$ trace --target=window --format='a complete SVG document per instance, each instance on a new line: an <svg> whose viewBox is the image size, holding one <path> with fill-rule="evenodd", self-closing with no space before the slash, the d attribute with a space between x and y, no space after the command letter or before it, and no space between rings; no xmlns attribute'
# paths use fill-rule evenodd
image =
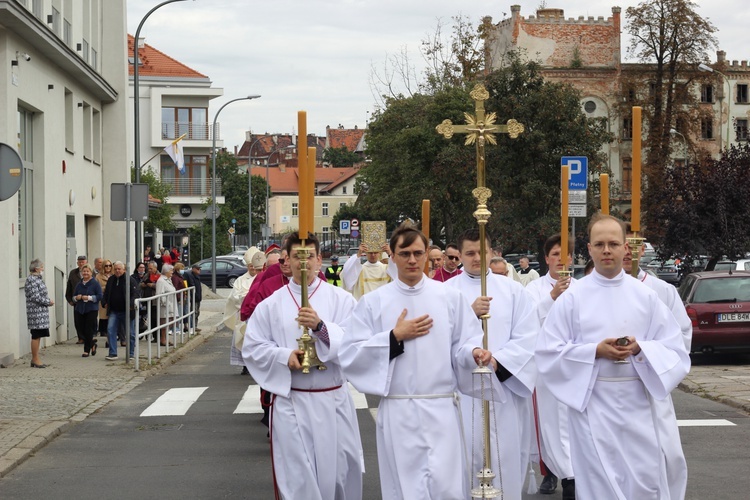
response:
<svg viewBox="0 0 750 500"><path fill-rule="evenodd" d="M714 103L714 92L713 85L709 84L706 84L701 86L701 103Z"/></svg>
<svg viewBox="0 0 750 500"><path fill-rule="evenodd" d="M588 114L595 112L597 107L595 102L591 100L589 100L584 103L584 109Z"/></svg>
<svg viewBox="0 0 750 500"><path fill-rule="evenodd" d="M342 186L342 194L345 195L347 194L347 186Z"/></svg>
<svg viewBox="0 0 750 500"><path fill-rule="evenodd" d="M632 190L632 159L623 159L621 176L622 182L621 180L622 188L623 192L630 193Z"/></svg>
<svg viewBox="0 0 750 500"><path fill-rule="evenodd" d="M90 161L92 158L92 117L91 106L84 102L83 111L83 155L85 159Z"/></svg>
<svg viewBox="0 0 750 500"><path fill-rule="evenodd" d="M736 103L748 103L748 84L737 84Z"/></svg>
<svg viewBox="0 0 750 500"><path fill-rule="evenodd" d="M323 202L321 206L322 206L322 216L328 216L329 206L328 202Z"/></svg>
<svg viewBox="0 0 750 500"><path fill-rule="evenodd" d="M736 119L736 141L748 141L748 119Z"/></svg>
<svg viewBox="0 0 750 500"><path fill-rule="evenodd" d="M93 159L94 163L101 165L101 156L102 152L101 145L101 113L97 110L93 110L92 131L92 149Z"/></svg>
<svg viewBox="0 0 750 500"><path fill-rule="evenodd" d="M175 139L186 133L187 139L200 140L205 140L209 139L208 128L209 130L207 108L186 108L164 107L162 110L162 139Z"/></svg>
<svg viewBox="0 0 750 500"><path fill-rule="evenodd" d="M86 63L89 63L89 44L87 40L86 39L82 39L82 52L81 56Z"/></svg>
<svg viewBox="0 0 750 500"><path fill-rule="evenodd" d="M345 202L340 202L339 205L339 209L340 209L348 204Z"/></svg>
<svg viewBox="0 0 750 500"><path fill-rule="evenodd" d="M65 150L71 153L74 153L74 108L73 95L71 91L65 88Z"/></svg>
<svg viewBox="0 0 750 500"><path fill-rule="evenodd" d="M329 233L329 227L327 226L323 226L322 229L322 233L326 234Z"/></svg>
<svg viewBox="0 0 750 500"><path fill-rule="evenodd" d="M97 63L98 55L96 50L92 48L91 51L90 66L95 70L97 70Z"/></svg>
<svg viewBox="0 0 750 500"><path fill-rule="evenodd" d="M292 216L298 216L298 203L296 202L292 202Z"/></svg>
<svg viewBox="0 0 750 500"><path fill-rule="evenodd" d="M54 33L58 36L60 36L60 11L58 10L54 7L52 7L52 29Z"/></svg>
<svg viewBox="0 0 750 500"><path fill-rule="evenodd" d="M208 156L204 155L184 155L185 165L185 173L181 174L178 170L171 157L166 154L162 154L160 158L161 168L161 178L162 182L172 185L172 191L169 195L182 196L209 196L211 190L208 174ZM217 179L217 191L219 191L219 179Z"/></svg>
<svg viewBox="0 0 750 500"><path fill-rule="evenodd" d="M633 134L632 125L632 118L624 118L622 125L622 140L632 140L632 132Z"/></svg>
<svg viewBox="0 0 750 500"><path fill-rule="evenodd" d="M714 139L713 130L713 117L710 118L705 118L701 119L701 139Z"/></svg>
<svg viewBox="0 0 750 500"><path fill-rule="evenodd" d="M18 202L18 255L19 259L18 278L23 278L27 273L27 265L35 256L33 244L33 235L31 230L34 219L33 208L34 204L33 151L33 112L23 108L19 107L17 124L18 144L19 154L22 160L24 172L22 184L19 191Z"/></svg>
<svg viewBox="0 0 750 500"><path fill-rule="evenodd" d="M75 214L66 214L66 238L75 238Z"/></svg>
<svg viewBox="0 0 750 500"><path fill-rule="evenodd" d="M63 41L66 46L70 47L71 45L71 41L72 27L70 22L66 19L64 19L63 30Z"/></svg>
<svg viewBox="0 0 750 500"><path fill-rule="evenodd" d="M42 8L43 4L42 0L33 0L32 5L32 11L35 17L39 18L37 19L42 19Z"/></svg>

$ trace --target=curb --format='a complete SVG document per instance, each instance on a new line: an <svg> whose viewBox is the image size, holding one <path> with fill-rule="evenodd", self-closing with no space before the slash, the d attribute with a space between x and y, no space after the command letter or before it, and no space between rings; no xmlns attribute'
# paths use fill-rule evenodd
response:
<svg viewBox="0 0 750 500"><path fill-rule="evenodd" d="M750 414L750 401L724 395L717 395L707 391L698 383L688 380L683 380L677 387L684 392L692 394L714 401L722 403Z"/></svg>

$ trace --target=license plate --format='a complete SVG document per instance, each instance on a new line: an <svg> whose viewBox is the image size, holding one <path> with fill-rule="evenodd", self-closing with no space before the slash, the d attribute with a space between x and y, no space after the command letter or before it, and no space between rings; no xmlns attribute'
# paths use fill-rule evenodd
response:
<svg viewBox="0 0 750 500"><path fill-rule="evenodd" d="M721 313L717 314L717 323L742 322L750 322L750 312L746 313L744 312L742 313Z"/></svg>

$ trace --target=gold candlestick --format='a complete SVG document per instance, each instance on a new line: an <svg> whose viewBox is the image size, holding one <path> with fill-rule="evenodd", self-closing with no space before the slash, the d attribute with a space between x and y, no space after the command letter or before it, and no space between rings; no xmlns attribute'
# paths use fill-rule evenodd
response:
<svg viewBox="0 0 750 500"><path fill-rule="evenodd" d="M631 274L633 277L637 278L639 271L639 262L641 249L644 243L645 239L638 236L636 231L633 236L626 239L628 243L631 253L632 258L631 269Z"/></svg>
<svg viewBox="0 0 750 500"><path fill-rule="evenodd" d="M325 365L320 360L317 355L315 344L316 339L311 336L307 327L302 326L302 335L297 340L299 348L303 353L301 356L302 373L308 374L311 367L315 367L319 370L326 370ZM309 307L307 275L307 264L310 251L305 245L305 240L303 239L301 245L296 251L300 261L301 281L301 307Z"/></svg>

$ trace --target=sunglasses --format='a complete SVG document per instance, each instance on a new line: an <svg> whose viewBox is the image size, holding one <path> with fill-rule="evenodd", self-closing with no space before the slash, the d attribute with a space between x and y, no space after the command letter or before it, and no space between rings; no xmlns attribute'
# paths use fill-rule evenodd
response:
<svg viewBox="0 0 750 500"><path fill-rule="evenodd" d="M112 265L110 264L104 264L104 267L112 267Z"/></svg>
<svg viewBox="0 0 750 500"><path fill-rule="evenodd" d="M459 261L460 259L460 257L458 256L447 256L447 258L453 261Z"/></svg>

